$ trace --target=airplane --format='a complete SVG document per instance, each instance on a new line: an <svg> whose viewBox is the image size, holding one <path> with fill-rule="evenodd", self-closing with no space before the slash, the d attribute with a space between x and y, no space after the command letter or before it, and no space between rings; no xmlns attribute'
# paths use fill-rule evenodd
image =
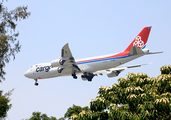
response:
<svg viewBox="0 0 171 120"><path fill-rule="evenodd" d="M118 76L122 71L128 68L140 67L141 66L146 64L143 64L137 65L122 67L117 67L123 64L128 62L145 55L163 53L161 52L148 52L150 51L146 48L146 45L150 31L152 27L150 26L148 27L144 27L143 29L136 37L126 49L122 52L114 54L106 55L95 57L88 58L75 60L72 54L68 45L68 43L64 45L61 51L61 58L51 61L53 62L46 63L42 63L33 65L30 69L25 72L24 76L28 78L36 80L35 81L35 85L38 86L38 79L44 79L57 77L62 76L71 76L75 79L77 79L77 75L81 75L82 80L87 81L92 81L93 77L99 75L97 74L102 75L103 73L107 73L107 75L109 78Z"/></svg>

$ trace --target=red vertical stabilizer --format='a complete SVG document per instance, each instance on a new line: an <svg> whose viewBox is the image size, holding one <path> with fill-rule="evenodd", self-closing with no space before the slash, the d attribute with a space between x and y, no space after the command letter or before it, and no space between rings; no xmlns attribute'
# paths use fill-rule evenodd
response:
<svg viewBox="0 0 171 120"><path fill-rule="evenodd" d="M141 49L144 48L147 42L148 38L151 28L151 26L147 27L144 27L144 28L136 37L132 42L127 48L124 52L129 51L130 51L132 46L137 46Z"/></svg>

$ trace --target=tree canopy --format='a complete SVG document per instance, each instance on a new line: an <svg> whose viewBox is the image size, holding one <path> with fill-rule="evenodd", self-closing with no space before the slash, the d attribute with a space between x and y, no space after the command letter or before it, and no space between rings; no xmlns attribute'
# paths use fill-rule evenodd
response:
<svg viewBox="0 0 171 120"><path fill-rule="evenodd" d="M150 78L147 74L141 73L136 74L134 73L129 73L127 74L127 78L119 78L118 80L118 84L114 83L111 87L107 87L101 86L99 89L98 96L94 99L90 100L90 111L86 111L82 110L83 111L78 114L73 114L70 118L77 120L88 120L86 119L92 120L97 119L104 120L102 119L108 120L106 119L112 120L125 119L130 120L135 119L133 120L148 119L166 119L170 120L171 116L171 66L169 65L170 66L165 66L161 67L161 75L154 77Z"/></svg>
<svg viewBox="0 0 171 120"><path fill-rule="evenodd" d="M45 114L40 113L42 112L33 112L31 117L28 119L26 120L57 120L56 117L50 116L52 117L49 117Z"/></svg>
<svg viewBox="0 0 171 120"><path fill-rule="evenodd" d="M78 114L82 111L87 111L88 112L89 111L89 107L88 106L81 108L83 107L78 106L73 104L73 106L68 108L67 112L65 113L64 118L66 118L70 119L70 118L73 114L76 115L80 115Z"/></svg>
<svg viewBox="0 0 171 120"><path fill-rule="evenodd" d="M16 53L20 52L21 46L19 43L19 40L16 38L19 36L19 32L15 32L18 20L23 20L27 18L30 16L30 12L27 11L27 7L23 6L22 8L21 6L16 8L16 9L9 11L8 10L3 4L3 2L0 2L0 83L3 80L5 80L5 76L4 78L5 73L4 68L5 68L5 64L9 62L11 58L11 56L14 60L15 58Z"/></svg>
<svg viewBox="0 0 171 120"><path fill-rule="evenodd" d="M88 112L90 110L88 106L81 108L83 107L78 106L73 104L73 106L68 108L64 116L65 117L62 117L58 119L55 118L57 117L51 117L53 116L49 117L45 114L41 114L41 112L33 112L31 117L28 119L26 120L60 120L71 119L71 116L74 115L79 115L80 112L83 111L83 110Z"/></svg>
<svg viewBox="0 0 171 120"><path fill-rule="evenodd" d="M17 7L16 9L9 11L8 11L7 7L3 6L3 2L4 1L0 2L0 82L2 82L2 80L5 80L4 74L5 76L6 72L4 70L6 63L9 63L11 56L14 60L15 58L16 53L20 52L21 45L19 44L19 40L17 40L17 38L19 34L19 32L15 32L17 24L17 21L20 20L26 19L30 14L31 13L27 11L27 7ZM2 95L2 91L0 91L0 119L4 118L7 116L7 112L12 106L13 105L8 103L10 102L9 95L13 92L11 91L9 92L4 95Z"/></svg>
<svg viewBox="0 0 171 120"><path fill-rule="evenodd" d="M7 117L7 112L12 106L12 104L9 104L10 100L9 97L12 93L13 90L10 91L4 95L2 95L2 90L0 93L0 119Z"/></svg>

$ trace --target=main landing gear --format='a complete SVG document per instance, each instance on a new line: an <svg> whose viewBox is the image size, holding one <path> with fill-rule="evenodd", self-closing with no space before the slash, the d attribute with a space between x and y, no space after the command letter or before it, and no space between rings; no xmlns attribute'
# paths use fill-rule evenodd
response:
<svg viewBox="0 0 171 120"><path fill-rule="evenodd" d="M39 86L38 85L37 79L33 79L35 80L35 86Z"/></svg>
<svg viewBox="0 0 171 120"><path fill-rule="evenodd" d="M90 83L95 75L91 73L84 72L84 73L85 74L81 75L82 79L85 79L89 81Z"/></svg>
<svg viewBox="0 0 171 120"><path fill-rule="evenodd" d="M72 75L74 79L77 79L77 77L75 73L75 71Z"/></svg>

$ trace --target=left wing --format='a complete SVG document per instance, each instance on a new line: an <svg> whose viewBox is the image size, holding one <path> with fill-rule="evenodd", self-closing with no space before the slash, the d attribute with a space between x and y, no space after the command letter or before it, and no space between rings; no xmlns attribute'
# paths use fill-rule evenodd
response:
<svg viewBox="0 0 171 120"><path fill-rule="evenodd" d="M129 66L121 67L113 68L105 70L100 70L93 73L94 74L98 75L97 74L103 75L102 74L102 73L106 73L107 71L107 76L110 77L115 77L119 75L120 73L121 72L125 70L125 69L137 67L141 67L143 65L147 65L152 63L146 63L148 64L144 64Z"/></svg>
<svg viewBox="0 0 171 120"><path fill-rule="evenodd" d="M68 43L65 45L64 45L61 51L61 57L60 62L61 66L60 67L59 66L60 70L59 69L60 73L67 72L67 73L71 73L72 76L76 78L76 77L75 73L78 72L80 72L81 71L77 65L76 64L74 57L73 57L69 47L68 44Z"/></svg>
<svg viewBox="0 0 171 120"><path fill-rule="evenodd" d="M68 43L64 45L61 51L61 57L63 58L67 58L72 57L72 54L69 48Z"/></svg>

